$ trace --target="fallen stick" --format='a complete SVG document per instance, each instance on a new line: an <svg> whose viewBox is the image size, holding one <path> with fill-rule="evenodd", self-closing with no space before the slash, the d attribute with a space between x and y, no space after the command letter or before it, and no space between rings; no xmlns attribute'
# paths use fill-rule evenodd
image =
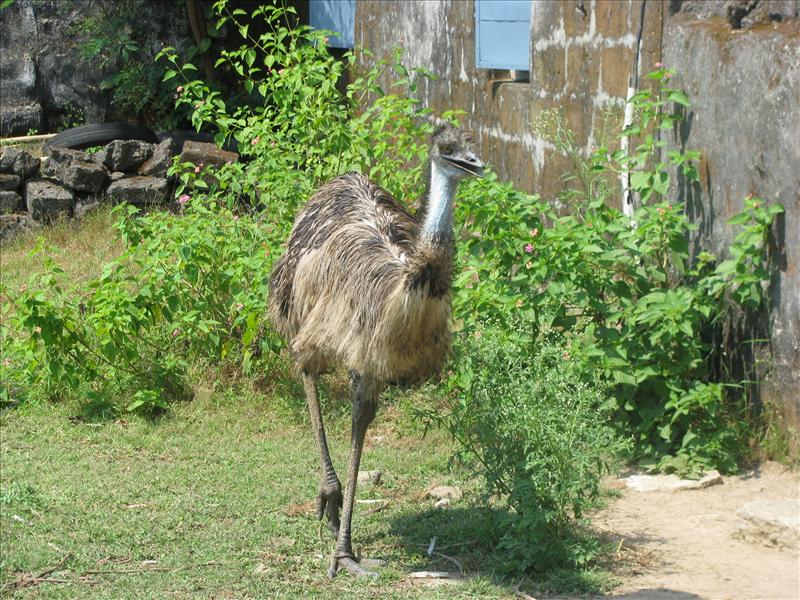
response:
<svg viewBox="0 0 800 600"><path fill-rule="evenodd" d="M220 561L208 561L208 562L176 567L147 567L122 569L90 570L84 571L84 574L128 574L148 572L162 572L186 570L211 566L216 566L222 564Z"/></svg>

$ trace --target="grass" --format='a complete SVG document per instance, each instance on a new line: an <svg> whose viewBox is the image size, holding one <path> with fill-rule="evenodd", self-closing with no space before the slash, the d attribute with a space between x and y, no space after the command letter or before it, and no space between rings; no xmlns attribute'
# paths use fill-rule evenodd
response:
<svg viewBox="0 0 800 600"><path fill-rule="evenodd" d="M380 486L361 485L358 499L383 498L390 503L384 511L369 514L370 504L357 504L354 522L355 544L365 556L389 560L378 582L365 582L343 575L330 582L324 577L332 542L309 513L316 488L318 459L309 428L286 417L276 420L270 401L262 397L205 391L164 417L87 423L76 419L68 405L42 405L4 413L2 417L0 520L3 541L0 553L0 581L10 589L21 574L36 574L65 561L51 577L70 583L45 583L16 590L17 597L73 598L224 597L339 597L350 594L389 598L426 597L508 597L508 587L481 577L455 588L418 589L404 580L412 570L454 570L452 562L437 556L429 558L423 553L432 535L472 572L481 566L477 510L464 500L445 510L435 509L423 493L430 485L463 483L447 469L450 444L439 436L398 438L389 408L370 430L363 468L384 470L386 482ZM328 420L336 463L344 471L348 420L334 412Z"/></svg>
<svg viewBox="0 0 800 600"><path fill-rule="evenodd" d="M369 432L361 469L385 472L381 486L360 485L356 498L386 500L386 509L373 512L374 504L356 504L353 546L365 556L387 560L377 581L363 581L344 574L331 581L325 575L333 541L311 514L317 483L318 460L300 386L283 371L272 380L223 377L218 367L193 365L194 399L178 404L162 417L91 421L84 418L78 402L25 404L0 413L0 596L17 598L342 598L513 598L517 582L494 577L490 565L503 557L494 557L488 543L493 514L479 505L477 485L449 462L455 447L440 431L423 437L408 417L407 405L431 400L423 395L390 394ZM42 230L51 256L76 284L98 275L102 264L123 250L114 237L108 212L96 213L80 225L65 222ZM344 476L350 424L345 378L333 377L323 391L329 440L340 475ZM42 256L29 256L34 239L26 236L2 248L2 275L6 293L13 294L42 264ZM611 588L614 580L606 571L559 572L533 586L538 590L602 590ZM428 585L413 582L407 575L416 570L457 570L456 562L470 575L463 582ZM460 485L466 492L464 498L441 510L423 492L438 484ZM429 556L424 552L434 535L440 553Z"/></svg>

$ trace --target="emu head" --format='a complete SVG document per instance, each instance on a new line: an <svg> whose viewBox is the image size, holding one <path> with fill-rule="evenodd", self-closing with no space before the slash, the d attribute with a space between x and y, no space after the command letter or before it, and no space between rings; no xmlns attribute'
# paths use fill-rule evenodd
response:
<svg viewBox="0 0 800 600"><path fill-rule="evenodd" d="M451 177L457 180L470 176L480 177L483 173L484 164L475 153L472 147L473 141L469 133L448 124L439 127L434 131L430 153L430 159L435 162Z"/></svg>

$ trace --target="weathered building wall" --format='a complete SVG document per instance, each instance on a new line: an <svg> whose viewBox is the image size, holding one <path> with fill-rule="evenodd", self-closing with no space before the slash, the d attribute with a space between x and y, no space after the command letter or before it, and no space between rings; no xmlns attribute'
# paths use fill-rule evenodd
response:
<svg viewBox="0 0 800 600"><path fill-rule="evenodd" d="M702 245L724 256L734 231L725 221L742 207L742 198L751 193L785 205L787 215L778 222L778 266L772 286L771 329L774 366L765 387L765 396L781 405L792 422L800 425L800 325L800 279L797 272L800 247L800 144L798 24L800 0L762 0L756 3L733 0L648 0L645 7L639 67L643 76L659 61L678 70L677 84L686 88L693 106L677 143L703 152L702 185L679 191L701 226ZM482 155L503 178L524 189L550 197L562 189L562 174L570 167L549 143L535 135L530 125L543 109L560 107L579 144L588 148L599 139L603 113L610 107L622 107L633 66L642 11L642 0L533 1L531 16L531 67L529 83L500 81L492 71L475 67L474 2L466 0L443 0L438 2L357 0L356 44L370 49L378 58L388 56L394 47L404 48L406 65L424 67L439 78L422 84L422 101L436 113L453 108L467 111L466 124L477 136Z"/></svg>
<svg viewBox="0 0 800 600"><path fill-rule="evenodd" d="M690 214L700 227L698 234L701 246L724 256L737 230L726 222L742 208L744 197L753 195L784 206L786 211L775 226L774 276L769 289L772 304L768 328L772 352L769 374L762 389L762 399L783 407L789 422L800 424L800 219L800 20L791 16L796 3L774 5L772 15L780 15L779 8L789 9L781 19L754 21L747 27L733 30L727 9L698 17L694 12L682 11L665 18L663 62L676 70L675 86L685 89L692 102L678 142L701 152L700 185L691 190L679 190ZM714 7L709 4L697 6L707 11Z"/></svg>

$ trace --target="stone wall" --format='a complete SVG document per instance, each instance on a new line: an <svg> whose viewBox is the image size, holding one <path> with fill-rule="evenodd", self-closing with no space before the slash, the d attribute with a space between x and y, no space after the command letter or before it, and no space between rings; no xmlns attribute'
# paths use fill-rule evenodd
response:
<svg viewBox="0 0 800 600"><path fill-rule="evenodd" d="M725 220L742 207L742 199L750 193L784 205L787 214L777 223L774 248L775 276L771 286L770 331L774 365L764 387L765 397L783 406L791 422L800 426L800 275L797 271L800 247L800 130L800 41L798 0L646 0L641 33L640 72L647 73L658 61L678 70L677 84L686 88L693 107L677 138L669 141L702 152L702 184L690 189L679 186L679 195L701 227L697 242L725 257L733 232ZM605 111L623 106L629 75L633 71L643 0L597 0L533 1L531 16L531 68L528 82L512 82L502 73L475 67L474 2L467 0L449 0L436 2L357 0L356 44L370 49L377 58L388 57L395 46L404 48L406 65L424 67L439 78L421 83L422 103L438 113L452 108L467 111L466 124L479 140L481 154L503 178L528 191L552 197L563 187L562 175L569 167L564 157L532 131L531 124L545 108L561 108L579 144L588 148L599 139Z"/></svg>
<svg viewBox="0 0 800 600"><path fill-rule="evenodd" d="M47 156L41 159L23 150L8 146L0 148L0 242L5 242L20 233L61 218L81 218L104 204L127 203L142 209L174 207L175 180L167 172L178 149L170 137L156 144L135 140L114 140L96 152L83 151L54 147L47 150ZM214 144L186 140L181 146L179 161L196 165L197 172L202 172L208 183L212 181L214 167L239 160L238 154L217 148Z"/></svg>

